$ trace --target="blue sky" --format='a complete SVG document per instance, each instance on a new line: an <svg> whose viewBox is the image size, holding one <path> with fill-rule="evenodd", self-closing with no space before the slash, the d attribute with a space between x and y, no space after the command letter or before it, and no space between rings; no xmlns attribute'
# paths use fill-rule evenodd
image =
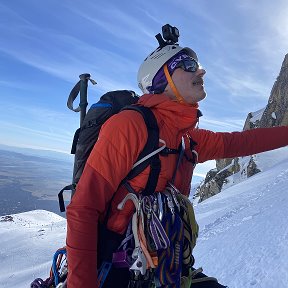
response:
<svg viewBox="0 0 288 288"><path fill-rule="evenodd" d="M74 132L79 124L79 116L66 108L67 97L71 89L78 80L81 73L89 72L98 84L89 88L89 104L95 103L105 91L120 89L131 89L140 94L136 80L138 68L146 56L157 47L157 41L154 36L161 31L161 26L168 23L180 29L180 45L190 47L197 52L200 62L207 72L205 76L205 85L208 97L199 105L204 115L200 122L200 127L217 131L240 131L248 113L262 108L266 105L272 87L279 73L282 62L288 50L288 2L284 0L249 0L233 1L229 0L145 1L136 0L132 1L96 1L62 0L38 1L34 0L16 1L8 1L0 0L0 93L1 105L0 122L1 132L0 143L4 144L69 152Z"/></svg>

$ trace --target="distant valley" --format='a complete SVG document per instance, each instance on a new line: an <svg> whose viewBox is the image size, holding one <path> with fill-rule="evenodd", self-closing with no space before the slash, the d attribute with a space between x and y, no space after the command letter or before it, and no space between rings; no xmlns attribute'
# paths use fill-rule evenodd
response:
<svg viewBox="0 0 288 288"><path fill-rule="evenodd" d="M18 213L38 209L43 209L65 216L59 211L57 194L66 185L70 184L72 176L73 158L61 159L54 157L53 152L48 153L44 156L39 152L41 156L37 156L37 150L34 151L34 156L24 150L20 153L7 149L0 149L0 216L10 214ZM69 192L67 192L66 199L70 198Z"/></svg>

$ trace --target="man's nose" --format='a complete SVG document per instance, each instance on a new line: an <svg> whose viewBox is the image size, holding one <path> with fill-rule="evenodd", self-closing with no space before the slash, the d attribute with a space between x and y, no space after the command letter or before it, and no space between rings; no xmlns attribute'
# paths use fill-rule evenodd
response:
<svg viewBox="0 0 288 288"><path fill-rule="evenodd" d="M206 73L206 70L203 68L199 68L197 71L198 76L199 76L203 77Z"/></svg>

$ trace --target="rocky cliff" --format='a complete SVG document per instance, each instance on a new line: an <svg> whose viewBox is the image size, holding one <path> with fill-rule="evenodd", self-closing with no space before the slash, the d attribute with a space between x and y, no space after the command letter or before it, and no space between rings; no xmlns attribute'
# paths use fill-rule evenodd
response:
<svg viewBox="0 0 288 288"><path fill-rule="evenodd" d="M266 107L255 112L250 112L247 117L244 125L243 130L247 130L262 127L268 127L288 125L288 53L284 59L279 75L274 84ZM216 161L216 168L208 172L204 181L199 187L196 192L196 197L199 197L199 202L200 202L220 192L223 186L233 179L232 175L241 174L240 177L250 177L260 171L255 163L253 155L249 157L245 157L245 161L241 158L223 159Z"/></svg>
<svg viewBox="0 0 288 288"><path fill-rule="evenodd" d="M262 117L259 123L259 127L266 127L279 126L288 125L288 53L284 59L280 72L279 76L278 76L276 81L273 86L269 100Z"/></svg>

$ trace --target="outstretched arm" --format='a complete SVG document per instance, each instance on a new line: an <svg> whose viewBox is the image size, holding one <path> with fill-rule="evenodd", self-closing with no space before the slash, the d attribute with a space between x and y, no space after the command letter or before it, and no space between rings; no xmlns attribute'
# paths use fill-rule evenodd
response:
<svg viewBox="0 0 288 288"><path fill-rule="evenodd" d="M288 145L288 126L281 126L283 127L261 128L239 132L226 133L224 132L214 132L202 129L195 129L190 131L189 133L193 140L196 144L195 149L198 153L198 162L202 163L208 160L229 158L245 156L279 148Z"/></svg>

